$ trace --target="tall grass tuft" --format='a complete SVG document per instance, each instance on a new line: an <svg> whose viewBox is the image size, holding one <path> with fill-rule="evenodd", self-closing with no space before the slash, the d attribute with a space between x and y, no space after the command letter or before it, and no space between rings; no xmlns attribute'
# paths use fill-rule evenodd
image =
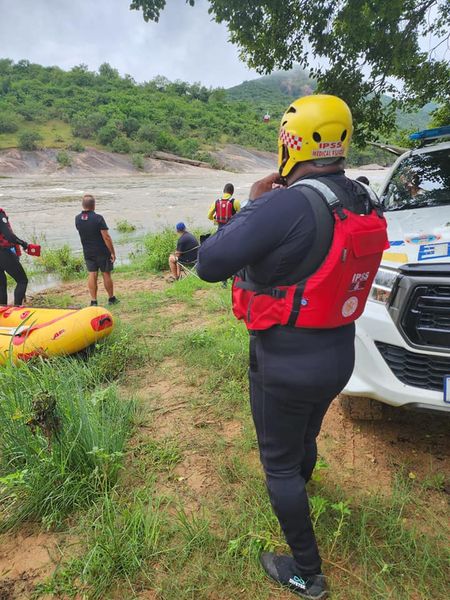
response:
<svg viewBox="0 0 450 600"><path fill-rule="evenodd" d="M115 484L121 466L122 456L131 425L134 408L134 401L120 399L115 384L100 385L109 378L107 367L112 356L119 356L119 341L114 345L104 344L105 354L99 351L95 360L87 361L77 358L65 358L6 366L2 371L2 385L0 391L0 531L5 531L26 520L42 521L47 527L58 525L72 511L84 507ZM126 346L123 353L127 357Z"/></svg>
<svg viewBox="0 0 450 600"><path fill-rule="evenodd" d="M65 245L59 248L51 248L44 250L40 259L39 264L46 272L57 274L63 281L80 275L85 272L85 265L82 257L75 255L70 246Z"/></svg>
<svg viewBox="0 0 450 600"><path fill-rule="evenodd" d="M136 257L136 261L143 270L150 271L163 271L168 269L168 256L175 251L177 240L176 232L172 228L167 228L158 233L145 235Z"/></svg>
<svg viewBox="0 0 450 600"><path fill-rule="evenodd" d="M98 514L89 516L94 518L84 529L84 540L86 551L81 556L70 561L61 569L56 571L50 579L37 587L37 597L48 594L55 597L86 597L95 600L110 597L106 595L113 585L122 580L125 584L128 593L123 596L128 598L135 597L132 581L137 578L147 585L151 583L153 574L150 563L151 559L161 552L160 548L163 522L160 507L140 498L136 495L129 504L121 504L114 495L105 495Z"/></svg>

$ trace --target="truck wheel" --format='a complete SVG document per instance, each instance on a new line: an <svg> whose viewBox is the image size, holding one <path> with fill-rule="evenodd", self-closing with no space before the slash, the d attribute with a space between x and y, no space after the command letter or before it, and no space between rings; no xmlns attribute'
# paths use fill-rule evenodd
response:
<svg viewBox="0 0 450 600"><path fill-rule="evenodd" d="M352 420L369 421L382 420L384 415L384 408L383 404L371 398L355 396L349 396L344 394L340 394L339 397L340 404L345 416Z"/></svg>

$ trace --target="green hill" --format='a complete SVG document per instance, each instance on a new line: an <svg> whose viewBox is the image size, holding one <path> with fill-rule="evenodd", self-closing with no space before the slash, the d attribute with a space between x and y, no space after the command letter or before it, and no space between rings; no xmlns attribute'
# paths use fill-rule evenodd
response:
<svg viewBox="0 0 450 600"><path fill-rule="evenodd" d="M117 152L150 155L157 149L201 160L212 160L207 152L221 144L230 142L263 150L273 150L276 142L277 126L263 124L258 110L252 103L227 100L224 90L212 90L198 84L189 84L181 81L171 82L161 76L140 85L129 76L120 77L117 71L105 63L95 72L89 71L84 64L65 71L57 67L45 67L23 60L16 63L8 59L0 59L0 148L17 147L32 149L43 147L82 149L84 144Z"/></svg>
<svg viewBox="0 0 450 600"><path fill-rule="evenodd" d="M316 84L306 74L300 67L296 67L288 72L278 72L249 81L245 81L241 84L225 90L229 99L252 103L263 114L267 111L275 118L280 118L283 111L292 99L305 95L311 94L316 88Z"/></svg>
<svg viewBox="0 0 450 600"><path fill-rule="evenodd" d="M278 72L249 81L244 82L237 86L230 88L226 91L229 99L252 103L262 116L267 110L275 120L280 118L287 104L298 97L312 93L316 88L316 82L309 77L301 67L297 66L286 72ZM428 126L431 112L438 106L430 102L418 111L411 113L397 110L397 124L400 129L423 129ZM384 101L389 102L390 98L386 96Z"/></svg>

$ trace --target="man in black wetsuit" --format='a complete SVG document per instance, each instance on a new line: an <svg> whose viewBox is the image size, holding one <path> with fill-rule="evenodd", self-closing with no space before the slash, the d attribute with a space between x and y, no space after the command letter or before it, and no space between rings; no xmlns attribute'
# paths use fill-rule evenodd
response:
<svg viewBox="0 0 450 600"><path fill-rule="evenodd" d="M10 275L16 282L16 287L14 293L14 302L15 306L19 306L23 304L25 297L28 281L26 274L18 258L16 247L20 246L25 249L29 246L27 243L19 238L14 234L5 211L0 208L0 305L7 305L7 281L6 274Z"/></svg>
<svg viewBox="0 0 450 600"><path fill-rule="evenodd" d="M236 316L246 322L250 335L250 393L251 407L270 499L292 553L290 557L263 552L260 562L268 575L297 595L308 600L326 598L328 593L310 515L306 488L317 459L316 440L325 414L331 402L349 380L354 366L354 320L361 312L386 243L385 222L379 211L371 210L378 202L369 189L345 177L344 159L348 152L352 130L352 118L348 106L336 96L317 95L301 98L291 105L282 118L279 143L279 173L274 173L252 185L249 203L229 223L203 243L199 252L198 275L206 281L217 282L236 275L233 292L233 309ZM375 231L370 268L347 267L347 247L338 245L344 225L365 227L369 220ZM340 291L337 270L350 269L348 282ZM350 259L356 266L361 259L352 250ZM326 311L319 308L326 295L328 304ZM364 249L365 232L357 239ZM336 268L325 268L334 259ZM333 302L336 287L336 307Z"/></svg>
<svg viewBox="0 0 450 600"><path fill-rule="evenodd" d="M113 283L111 275L116 257L113 243L104 218L95 212L95 198L89 194L84 194L82 202L82 212L75 219L75 226L79 233L88 272L88 287L91 299L91 306L97 306L98 280L98 271L101 271L104 285L108 295L108 304L113 305L120 301L115 297Z"/></svg>

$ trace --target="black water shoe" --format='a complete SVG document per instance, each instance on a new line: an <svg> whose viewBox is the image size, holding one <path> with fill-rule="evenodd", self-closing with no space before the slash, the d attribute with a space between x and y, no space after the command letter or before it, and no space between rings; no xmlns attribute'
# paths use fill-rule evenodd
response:
<svg viewBox="0 0 450 600"><path fill-rule="evenodd" d="M90 305L91 306L98 306L98 304L97 300L91 300Z"/></svg>
<svg viewBox="0 0 450 600"><path fill-rule="evenodd" d="M119 300L114 296L113 296L108 299L108 304L111 305L118 304L119 302Z"/></svg>
<svg viewBox="0 0 450 600"><path fill-rule="evenodd" d="M328 597L328 592L326 586L326 581L324 575L320 574L302 576L299 572L293 557L265 552L260 556L260 561L268 576L300 597L309 600L322 600Z"/></svg>

